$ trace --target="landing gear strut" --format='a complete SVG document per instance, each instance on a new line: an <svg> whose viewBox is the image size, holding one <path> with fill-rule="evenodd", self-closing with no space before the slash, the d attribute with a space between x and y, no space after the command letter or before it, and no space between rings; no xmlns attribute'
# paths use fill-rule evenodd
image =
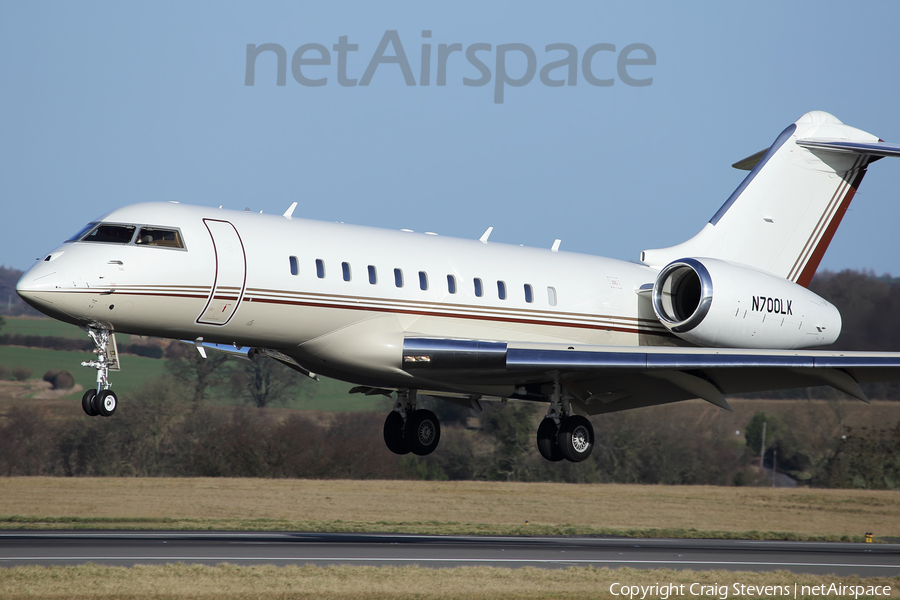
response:
<svg viewBox="0 0 900 600"><path fill-rule="evenodd" d="M387 417L384 424L384 439L386 445L393 453L403 455L411 452L417 455L423 456L432 453L436 448L440 440L440 425L439 420L433 412L426 409L416 409L416 390L399 390L397 400L392 411Z"/></svg>
<svg viewBox="0 0 900 600"><path fill-rule="evenodd" d="M540 425L537 432L537 444L539 452L545 459L555 462L565 459L574 462L580 462L588 458L593 450L594 442L594 434L592 426L589 420L583 416L571 414L571 408L567 397L563 395L560 384L555 382L550 404L547 415Z"/></svg>
<svg viewBox="0 0 900 600"><path fill-rule="evenodd" d="M109 330L90 328L87 333L96 346L94 352L98 358L94 361L82 362L82 366L97 369L97 380L96 389L88 389L82 397L82 407L85 413L90 416L111 416L115 412L118 402L116 394L110 389L109 370L119 370L118 357L115 338Z"/></svg>

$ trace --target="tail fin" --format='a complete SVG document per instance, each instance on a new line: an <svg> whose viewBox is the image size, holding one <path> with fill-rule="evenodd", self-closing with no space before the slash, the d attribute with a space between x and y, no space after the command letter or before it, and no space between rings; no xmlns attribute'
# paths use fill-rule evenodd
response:
<svg viewBox="0 0 900 600"><path fill-rule="evenodd" d="M827 112L815 111L806 114L783 131L768 150L764 152L747 177L701 231L688 241L670 248L647 250L641 254L641 261L651 267L661 268L673 260L686 257L702 257L717 258L750 266L807 286L820 262L870 163L882 156L900 156L900 147L883 143L875 136L846 125ZM735 165L755 160L756 156Z"/></svg>

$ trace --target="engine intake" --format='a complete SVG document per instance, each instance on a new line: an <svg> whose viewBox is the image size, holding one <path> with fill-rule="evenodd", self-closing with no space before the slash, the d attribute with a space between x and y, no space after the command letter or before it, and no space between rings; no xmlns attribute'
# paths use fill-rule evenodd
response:
<svg viewBox="0 0 900 600"><path fill-rule="evenodd" d="M661 271L653 288L652 301L654 310L658 318L674 333L684 333L693 329L703 321L710 309L713 297L713 288L711 276L705 266L697 260L688 258L670 263Z"/></svg>

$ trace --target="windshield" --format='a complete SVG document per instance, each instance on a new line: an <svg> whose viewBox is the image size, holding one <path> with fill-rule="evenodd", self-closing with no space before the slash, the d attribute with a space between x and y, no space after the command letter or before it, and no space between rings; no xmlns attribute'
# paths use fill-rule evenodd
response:
<svg viewBox="0 0 900 600"><path fill-rule="evenodd" d="M80 230L77 233L65 241L72 242L80 240L86 233L95 227L98 223L89 223Z"/></svg>
<svg viewBox="0 0 900 600"><path fill-rule="evenodd" d="M133 238L136 227L133 225L113 225L100 223L88 233L80 237L78 241L123 244L128 244Z"/></svg>

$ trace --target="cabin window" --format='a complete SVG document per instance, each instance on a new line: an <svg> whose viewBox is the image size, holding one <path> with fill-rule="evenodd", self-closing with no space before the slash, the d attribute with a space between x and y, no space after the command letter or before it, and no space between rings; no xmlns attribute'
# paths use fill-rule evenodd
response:
<svg viewBox="0 0 900 600"><path fill-rule="evenodd" d="M376 267L372 265L368 265L368 279L370 284L377 284L377 274Z"/></svg>
<svg viewBox="0 0 900 600"><path fill-rule="evenodd" d="M456 294L457 290L456 279L454 275L448 273L447 277L448 291L451 294Z"/></svg>
<svg viewBox="0 0 900 600"><path fill-rule="evenodd" d="M421 270L418 275L419 275L419 285L421 290L426 291L428 288L428 282L427 273Z"/></svg>
<svg viewBox="0 0 900 600"><path fill-rule="evenodd" d="M325 278L325 267L323 259L316 259L316 272L318 278Z"/></svg>
<svg viewBox="0 0 900 600"><path fill-rule="evenodd" d="M351 281L351 270L350 266L348 262L342 262L342 272L343 280L348 282Z"/></svg>
<svg viewBox="0 0 900 600"><path fill-rule="evenodd" d="M120 244L128 244L133 238L136 227L133 225L115 225L99 224L88 233L82 236L79 241Z"/></svg>
<svg viewBox="0 0 900 600"><path fill-rule="evenodd" d="M548 302L550 306L557 306L557 293L555 287L548 286L547 290L548 294Z"/></svg>
<svg viewBox="0 0 900 600"><path fill-rule="evenodd" d="M525 284L524 287L525 301L528 303L532 303L534 299L532 286L529 284Z"/></svg>
<svg viewBox="0 0 900 600"><path fill-rule="evenodd" d="M296 256L289 256L290 269L291 275L296 276L299 274L299 267L298 260Z"/></svg>
<svg viewBox="0 0 900 600"><path fill-rule="evenodd" d="M497 284L498 290L498 295L499 299L504 300L506 299L506 286L505 282L497 280Z"/></svg>
<svg viewBox="0 0 900 600"><path fill-rule="evenodd" d="M475 294L478 298L483 296L483 286L481 278L474 278L474 286Z"/></svg>
<svg viewBox="0 0 900 600"><path fill-rule="evenodd" d="M401 269L395 267L394 274L395 286L399 288L403 288L403 274Z"/></svg>
<svg viewBox="0 0 900 600"><path fill-rule="evenodd" d="M136 244L141 245L174 248L182 248L184 247L179 230L153 227L142 227L137 237Z"/></svg>

